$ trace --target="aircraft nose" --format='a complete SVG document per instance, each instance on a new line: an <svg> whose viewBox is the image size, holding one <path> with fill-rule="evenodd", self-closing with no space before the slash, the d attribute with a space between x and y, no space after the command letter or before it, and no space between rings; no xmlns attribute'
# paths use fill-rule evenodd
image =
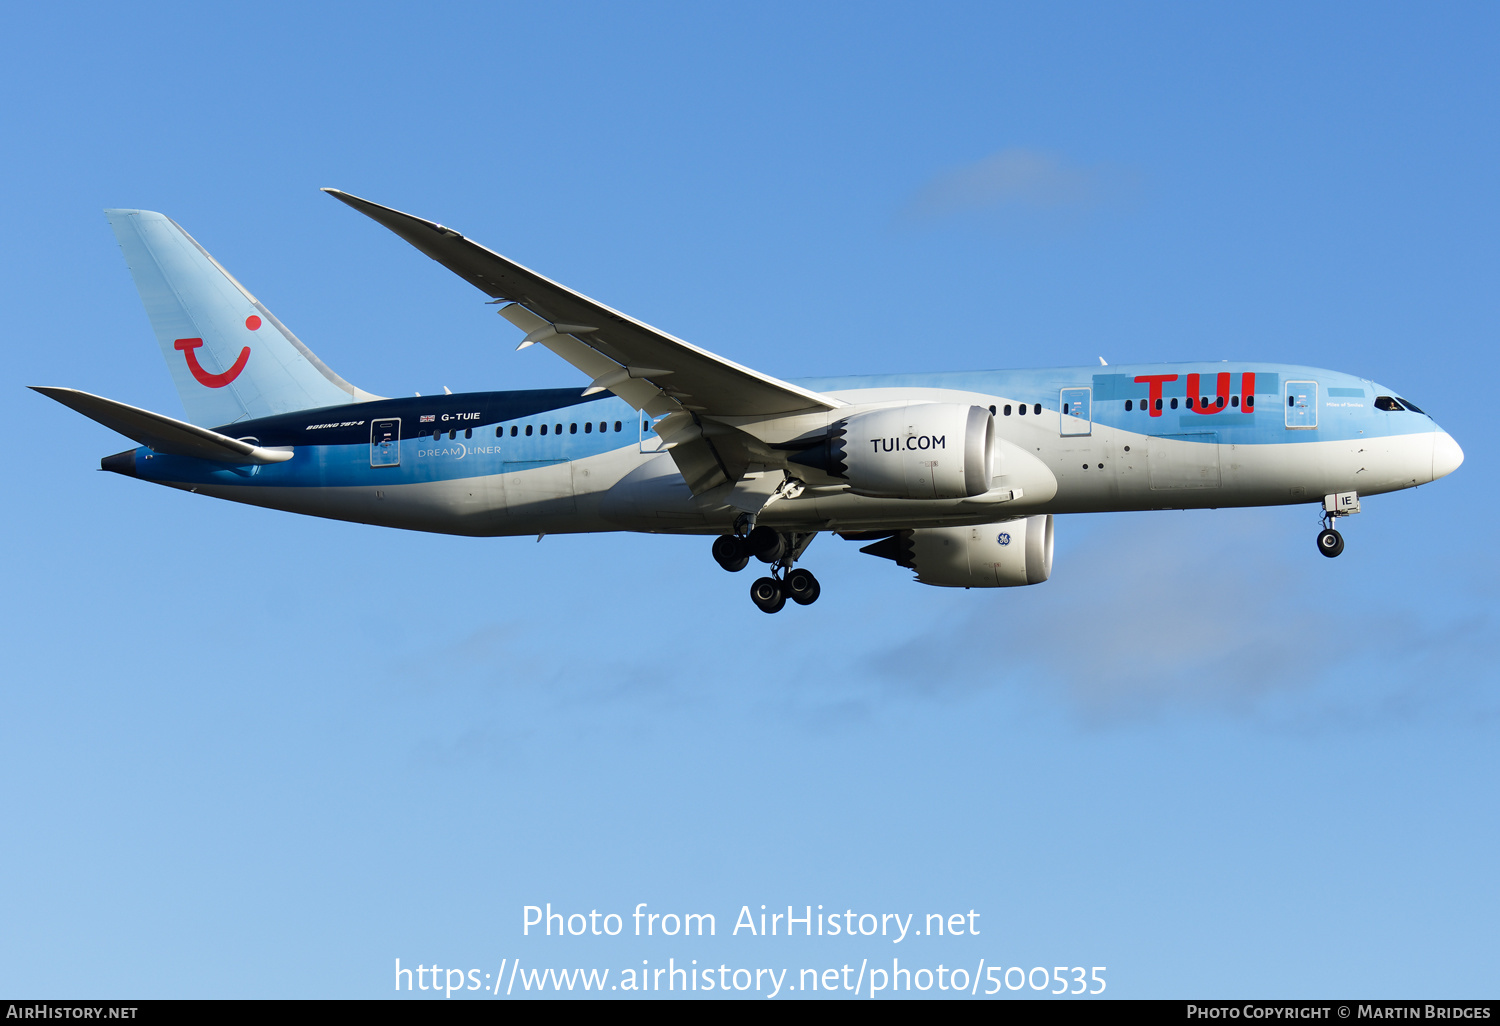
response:
<svg viewBox="0 0 1500 1026"><path fill-rule="evenodd" d="M1434 435L1432 463L1432 476L1433 480L1446 476L1458 468L1464 460L1464 454L1457 442L1446 432L1439 430Z"/></svg>

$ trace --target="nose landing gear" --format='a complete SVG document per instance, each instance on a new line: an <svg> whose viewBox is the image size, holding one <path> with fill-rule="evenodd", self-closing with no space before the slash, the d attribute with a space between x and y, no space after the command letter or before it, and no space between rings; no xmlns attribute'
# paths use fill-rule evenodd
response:
<svg viewBox="0 0 1500 1026"><path fill-rule="evenodd" d="M816 601L821 591L820 584L811 572L802 568L793 569L794 564L814 538L817 532L780 532L765 526L752 527L747 523L740 523L735 534L720 536L714 540L712 552L714 559L727 571L736 572L744 568L752 555L770 565L769 576L758 578L751 586L751 601L765 613L779 612L789 599L800 605L809 605Z"/></svg>
<svg viewBox="0 0 1500 1026"><path fill-rule="evenodd" d="M1333 526L1337 519L1360 511L1358 493L1336 493L1325 496L1321 518L1322 529L1317 536L1317 544L1319 552L1326 557L1333 558L1341 554L1345 546L1343 537Z"/></svg>

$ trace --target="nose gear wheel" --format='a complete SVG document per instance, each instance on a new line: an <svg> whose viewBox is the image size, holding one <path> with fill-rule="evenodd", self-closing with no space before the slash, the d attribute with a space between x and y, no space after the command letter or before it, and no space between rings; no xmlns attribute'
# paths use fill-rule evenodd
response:
<svg viewBox="0 0 1500 1026"><path fill-rule="evenodd" d="M1326 557L1331 558L1337 557L1344 551L1345 543L1341 533L1332 527L1337 518L1346 514L1325 509L1320 520L1322 528L1317 537L1317 546L1320 553Z"/></svg>

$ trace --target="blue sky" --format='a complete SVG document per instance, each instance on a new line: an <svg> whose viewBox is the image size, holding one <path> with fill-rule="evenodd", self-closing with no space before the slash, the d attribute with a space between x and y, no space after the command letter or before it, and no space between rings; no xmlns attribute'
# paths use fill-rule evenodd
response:
<svg viewBox="0 0 1500 1026"><path fill-rule="evenodd" d="M0 256L11 342L0 383L14 435L1 512L8 544L0 705L0 993L37 996L378 997L392 992L393 964L475 968L705 963L792 969L901 958L904 965L1105 966L1112 997L1493 996L1500 845L1494 451L1478 400L1496 374L1500 15L1488 4L783 5L153 5L141 11L87 4L34 7L10 16L0 115L12 212ZM1466 465L1440 484L1367 501L1338 560L1317 557L1309 507L1062 517L1050 583L994 593L926 588L839 539L819 538L807 556L824 585L818 605L764 617L697 540L619 535L473 540L406 534L234 506L94 472L121 439L22 387L67 384L173 414L181 409L101 209L156 208L178 220L342 376L378 394L572 385L578 373L538 347L525 352L472 288L317 190L332 185L445 223L565 283L724 356L782 377L1223 358L1304 363L1367 375L1415 399L1464 445ZM741 905L884 913L981 912L981 935L890 941L729 936ZM720 935L699 939L522 937L523 905L715 913Z"/></svg>

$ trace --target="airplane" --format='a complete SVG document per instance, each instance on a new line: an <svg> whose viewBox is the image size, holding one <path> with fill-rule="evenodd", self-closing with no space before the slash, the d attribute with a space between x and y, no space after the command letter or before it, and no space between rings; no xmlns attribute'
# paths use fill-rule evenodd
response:
<svg viewBox="0 0 1500 1026"><path fill-rule="evenodd" d="M366 392L337 375L173 220L150 210L106 210L186 411L182 420L70 388L33 387L139 444L101 460L101 469L190 492L308 515L413 530L472 536L628 531L713 537L711 555L726 571L741 572L753 558L768 568L751 586L752 602L767 613L818 600L822 585L800 562L819 532L866 544L860 550L910 569L922 584L964 588L1033 586L1051 577L1055 516L1070 513L1319 504L1318 552L1336 558L1345 546L1336 522L1360 511L1362 498L1425 484L1452 473L1464 459L1457 441L1397 391L1359 376L1303 366L1250 362L1200 362L1100 367L907 374L786 381L731 362L575 292L443 226L335 189L324 189L483 291L521 335L518 350L540 344L584 373L586 387L384 398Z"/></svg>

